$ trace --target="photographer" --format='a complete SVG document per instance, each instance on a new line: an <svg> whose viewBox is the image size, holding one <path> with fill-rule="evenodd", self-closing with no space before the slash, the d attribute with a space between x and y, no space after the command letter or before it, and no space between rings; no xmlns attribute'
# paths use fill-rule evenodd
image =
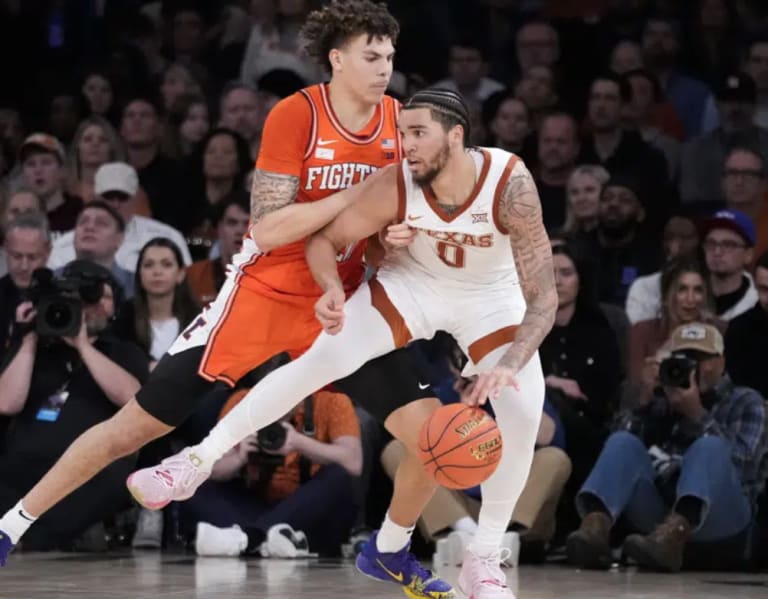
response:
<svg viewBox="0 0 768 599"><path fill-rule="evenodd" d="M305 555L310 551L325 555L338 555L341 543L346 540L356 515L353 479L362 471L362 453L359 424L351 400L345 395L320 390L278 422L249 437L214 464L211 480L205 483L190 500L180 504L182 519L190 530L196 529L196 547L198 555L236 555L259 552L264 556L289 558ZM248 389L242 389L232 396L222 411L222 417L243 398Z"/></svg>
<svg viewBox="0 0 768 599"><path fill-rule="evenodd" d="M610 528L622 514L634 528L648 534L628 536L623 551L643 567L661 571L677 571L682 567L684 549L688 541L705 542L725 541L747 531L755 516L754 504L765 482L768 448L765 401L754 389L734 386L725 370L722 336L714 326L700 323L688 323L675 329L663 349L668 355L661 361L659 372L661 387L648 405L621 415L617 431L609 437L597 462L577 498L577 507L583 519L580 528L569 536L567 545L568 561L583 568L607 568L611 566Z"/></svg>
<svg viewBox="0 0 768 599"><path fill-rule="evenodd" d="M16 499L27 492L84 430L110 417L131 398L147 375L147 360L138 348L109 337L106 333L120 295L119 287L106 269L91 262L77 261L65 267L62 279L50 279L51 272L37 271L27 293L34 301L25 301L18 306L12 344L0 373L0 413L14 416L8 435L5 451L0 458L0 510L8 510ZM117 511L128 498L123 482L133 466L133 459L127 458L117 462L48 513L30 529L30 536L25 537L25 548L48 549L66 545L87 528Z"/></svg>

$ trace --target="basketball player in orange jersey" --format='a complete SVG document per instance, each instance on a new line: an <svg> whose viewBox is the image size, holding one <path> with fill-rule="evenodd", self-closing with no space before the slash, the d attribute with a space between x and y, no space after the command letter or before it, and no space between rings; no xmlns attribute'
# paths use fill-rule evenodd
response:
<svg viewBox="0 0 768 599"><path fill-rule="evenodd" d="M468 148L469 111L459 95L452 91L431 89L416 93L403 107L399 122L406 159L344 193L358 197L331 223L307 242L307 260L315 278L325 292L317 304L317 315L325 331L301 357L264 377L194 450L216 459L250 434L278 418L314 389L354 371L364 363L404 346L410 339L431 338L439 329L452 334L469 359L464 375L479 375L466 401L478 404L490 396L504 443L499 466L482 487L482 503L476 535L466 551L458 585L471 599L513 599L500 566L504 556L500 544L530 470L544 399L544 378L536 351L554 322L557 304L551 249L543 223L537 189L525 165L513 154L494 148ZM417 232L408 248L388 253L374 280L359 287L349 299L335 264L336 251L372 234L393 220L408 222ZM396 555L381 552L373 538L357 558L357 569L374 578L407 578L411 571ZM187 499L209 474L188 461L184 479L190 482L173 490L174 499ZM415 435L425 420L413 419L409 426Z"/></svg>
<svg viewBox="0 0 768 599"><path fill-rule="evenodd" d="M335 1L309 16L303 32L309 53L331 68L331 83L310 87L278 103L267 118L253 184L250 234L229 269L228 278L217 298L179 337L140 392L112 418L84 433L35 487L0 520L0 564L33 521L113 461L134 452L152 440L171 431L193 411L197 401L217 379L232 384L261 363L284 351L296 357L309 347L322 328L314 316L314 305L321 293L308 268L304 256L304 238L328 223L350 202L344 193L326 201L321 199L359 182L379 169L400 159L401 148L396 123L399 104L384 94L390 78L398 25L383 5L366 0ZM418 439L405 424L414 419L422 420L440 404L403 353L395 353L338 383L338 387L378 416L407 447L414 448ZM435 488L413 455L398 474L396 496L379 537L382 551L397 552L410 566L409 577L399 581L413 596L440 599L454 596L450 586L419 566L407 549L410 529ZM362 282L364 244L355 242L342 249L335 260L347 294ZM182 465L165 464L155 481L170 487ZM146 507L159 508L170 500L160 492L141 498ZM184 458L209 469L213 462L193 452Z"/></svg>

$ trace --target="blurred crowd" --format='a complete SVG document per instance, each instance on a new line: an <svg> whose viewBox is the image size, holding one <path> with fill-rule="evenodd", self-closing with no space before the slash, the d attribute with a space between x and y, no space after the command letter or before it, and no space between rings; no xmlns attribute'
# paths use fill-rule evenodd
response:
<svg viewBox="0 0 768 599"><path fill-rule="evenodd" d="M555 326L540 349L548 394L531 475L509 528L521 535L524 561L563 555L580 567L607 568L621 556L652 569L754 567L768 551L768 367L768 4L760 0L392 0L386 3L402 26L389 93L402 99L423 86L459 90L472 110L471 143L499 147L522 156L535 177L552 243L559 305ZM250 178L264 123L273 105L305 86L325 81L326 74L302 53L298 32L314 0L0 0L1 87L0 92L0 356L0 512L14 505L84 429L107 418L125 403L173 341L215 296L248 227ZM178 432L113 465L39 521L25 538L25 549L168 547L194 542L201 554L295 556L305 550L330 555L353 552L381 516L391 477L404 450L351 398L323 390L285 418L284 434L255 436L223 458L196 500L155 513L136 509L122 482L137 463L149 465L200 439L267 368L249 373L235 391L218 387ZM457 492L440 489L418 525L425 548L447 537L463 544L476 526L479 489ZM459 375L464 358L450 337L412 345L413 358L429 366L443 402L458 402L468 382ZM314 464L300 454L303 435L331 445L341 437L360 440L338 463ZM236 525L261 532L256 543L232 548L215 531ZM82 312L60 298L75 290L83 300Z"/></svg>

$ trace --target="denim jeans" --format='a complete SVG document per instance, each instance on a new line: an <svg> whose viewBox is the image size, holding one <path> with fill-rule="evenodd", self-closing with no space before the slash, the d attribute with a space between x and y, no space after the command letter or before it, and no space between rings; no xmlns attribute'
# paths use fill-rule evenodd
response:
<svg viewBox="0 0 768 599"><path fill-rule="evenodd" d="M577 497L577 508L582 518L588 510L588 497L600 499L614 521L623 514L632 526L645 533L652 531L668 514L672 507L665 502L655 484L656 474L644 443L636 436L624 431L612 434L608 439L595 465ZM676 490L675 504L685 497L699 499L704 508L692 536L692 541L709 542L730 538L746 529L752 519L752 508L744 493L736 470L730 458L730 448L728 442L716 436L704 436L692 444L684 454Z"/></svg>

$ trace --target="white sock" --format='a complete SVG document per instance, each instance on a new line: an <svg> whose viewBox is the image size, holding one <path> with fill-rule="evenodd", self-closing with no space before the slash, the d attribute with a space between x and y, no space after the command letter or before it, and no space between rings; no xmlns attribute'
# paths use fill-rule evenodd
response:
<svg viewBox="0 0 768 599"><path fill-rule="evenodd" d="M392 521L387 513L384 521L377 535L376 546L378 551L384 553L394 553L403 549L410 541L415 527L403 527Z"/></svg>
<svg viewBox="0 0 768 599"><path fill-rule="evenodd" d="M452 527L451 527L454 531L458 531L470 533L474 533L478 530L478 525L475 520L468 516L464 516L453 523Z"/></svg>
<svg viewBox="0 0 768 599"><path fill-rule="evenodd" d="M481 557L489 557L501 549L503 537L506 531L510 521L510 511L509 504L505 503L500 503L496 504L488 502L484 502L480 513L478 526L473 539L469 547L472 552Z"/></svg>
<svg viewBox="0 0 768 599"><path fill-rule="evenodd" d="M27 530L37 519L25 511L21 501L20 501L0 519L0 529L9 536L11 542L15 545Z"/></svg>

